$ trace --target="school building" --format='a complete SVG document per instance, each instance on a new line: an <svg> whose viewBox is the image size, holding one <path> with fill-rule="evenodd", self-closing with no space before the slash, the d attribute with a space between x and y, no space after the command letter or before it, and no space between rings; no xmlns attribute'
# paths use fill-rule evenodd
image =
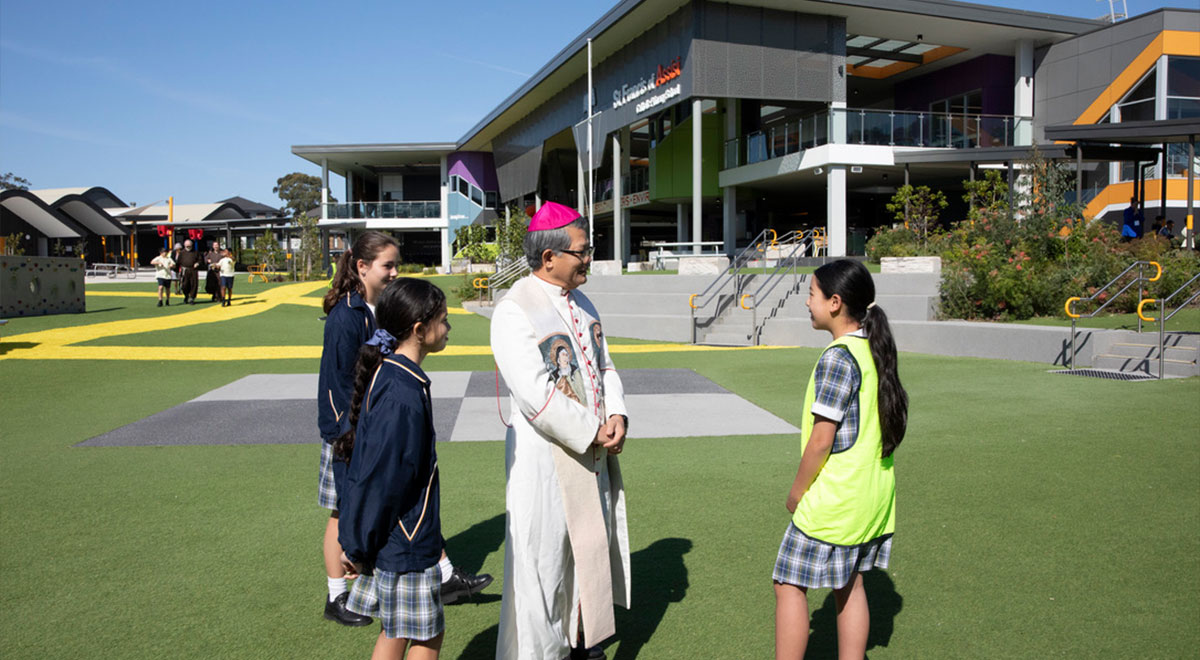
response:
<svg viewBox="0 0 1200 660"><path fill-rule="evenodd" d="M1112 220L1137 196L1150 219L1160 212L1183 226L1192 190L1188 178L1198 167L1192 146L1200 128L1200 10L1164 9L1119 21L1085 19L943 0L748 0L731 4L706 0L625 0L580 34L515 92L454 142L293 146L293 153L321 167L325 193L320 226L334 232L364 228L388 230L401 240L403 260L448 266L455 232L465 224L496 224L509 206L533 207L549 199L584 210L591 195L597 260L644 259L643 241L711 242L728 255L763 230L826 229L829 255L862 254L867 235L894 220L884 205L905 181L944 190L952 204L943 219L965 218L964 183L988 168L1002 168L1011 179L1032 146L1079 169L1078 192L1088 215ZM344 201L329 202L330 171L345 177ZM1100 130L1064 140L1063 131L1090 127Z"/></svg>

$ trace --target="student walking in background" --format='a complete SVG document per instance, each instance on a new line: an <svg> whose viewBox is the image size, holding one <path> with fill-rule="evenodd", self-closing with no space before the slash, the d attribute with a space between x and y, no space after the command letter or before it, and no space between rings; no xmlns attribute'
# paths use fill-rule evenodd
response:
<svg viewBox="0 0 1200 660"><path fill-rule="evenodd" d="M165 295L165 304L169 306L169 302L175 262L170 257L167 249L164 247L159 249L159 255L150 261L155 268L156 276L158 287L158 307L164 306L164 293Z"/></svg>
<svg viewBox="0 0 1200 660"><path fill-rule="evenodd" d="M221 300L223 306L231 306L233 283L234 285L235 267L230 250L227 248L222 251L222 257L216 264L210 265L210 272L215 268L219 270L219 300Z"/></svg>
<svg viewBox="0 0 1200 660"><path fill-rule="evenodd" d="M440 562L444 541L441 534L438 466L429 379L420 366L427 355L445 349L450 329L444 292L428 281L402 277L390 283L379 297L376 315L379 327L358 353L348 431L333 444L336 460L349 462L342 498L338 540L344 551L340 558L345 572L362 575L355 584L347 606L351 611L380 618L382 625L372 658L437 658L444 634Z"/></svg>
<svg viewBox="0 0 1200 660"><path fill-rule="evenodd" d="M785 503L792 518L784 534L773 573L776 602L776 660L803 658L810 634L807 594L809 588L833 588L836 602L839 658L864 658L871 621L861 573L888 566L895 526L895 485L892 454L905 435L907 420L907 395L898 377L896 348L886 314L875 302L875 285L867 268L857 261L841 260L817 268L810 284L808 302L813 328L829 331L834 339L820 356L810 378L804 399L801 462Z"/></svg>

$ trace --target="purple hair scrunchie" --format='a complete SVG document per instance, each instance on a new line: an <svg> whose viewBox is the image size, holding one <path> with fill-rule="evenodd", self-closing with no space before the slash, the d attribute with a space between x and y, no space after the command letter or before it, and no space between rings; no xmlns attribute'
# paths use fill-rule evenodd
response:
<svg viewBox="0 0 1200 660"><path fill-rule="evenodd" d="M372 337L365 342L365 345L375 346L379 348L380 353L385 356L389 355L393 353L397 342L396 338L384 329L381 328L376 330Z"/></svg>

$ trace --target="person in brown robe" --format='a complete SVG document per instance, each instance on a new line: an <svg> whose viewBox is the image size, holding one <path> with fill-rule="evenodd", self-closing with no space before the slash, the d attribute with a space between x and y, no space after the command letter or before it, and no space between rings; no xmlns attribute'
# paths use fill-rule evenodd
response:
<svg viewBox="0 0 1200 660"><path fill-rule="evenodd" d="M184 248L180 253L177 263L180 269L181 279L181 290L187 304L195 304L198 285L198 270L202 260L201 255L194 250L191 239L185 241Z"/></svg>
<svg viewBox="0 0 1200 660"><path fill-rule="evenodd" d="M205 255L205 261L207 269L206 285L205 292L211 296L212 302L218 302L222 301L220 280L217 265L223 256L223 253L218 243L215 239L210 246L210 250Z"/></svg>

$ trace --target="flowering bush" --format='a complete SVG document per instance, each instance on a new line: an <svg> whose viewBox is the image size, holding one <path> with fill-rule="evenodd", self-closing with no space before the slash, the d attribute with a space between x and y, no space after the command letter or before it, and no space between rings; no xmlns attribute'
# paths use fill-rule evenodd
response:
<svg viewBox="0 0 1200 660"><path fill-rule="evenodd" d="M1163 265L1163 277L1148 285L1143 297L1166 297L1200 270L1200 259L1194 251L1172 249L1168 241L1154 236L1123 243L1115 226L1081 218L1077 208L1059 201L1069 184L1069 171L1047 162L1035 153L1023 169L1027 178L1014 213L1007 206L1007 187L993 170L985 180L968 184L968 196L976 195L969 219L952 225L947 231L932 230L923 248L918 236L906 228L880 229L867 244L867 256L875 262L885 256L938 256L942 257L941 313L944 318L1015 320L1048 315L1065 316L1063 306L1068 296L1090 297L1136 260L1155 261ZM1137 274L1131 273L1094 301L1079 301L1074 310L1086 314L1103 304ZM1137 286L1114 299L1106 310L1125 313L1137 309ZM1155 275L1147 266L1146 277Z"/></svg>

